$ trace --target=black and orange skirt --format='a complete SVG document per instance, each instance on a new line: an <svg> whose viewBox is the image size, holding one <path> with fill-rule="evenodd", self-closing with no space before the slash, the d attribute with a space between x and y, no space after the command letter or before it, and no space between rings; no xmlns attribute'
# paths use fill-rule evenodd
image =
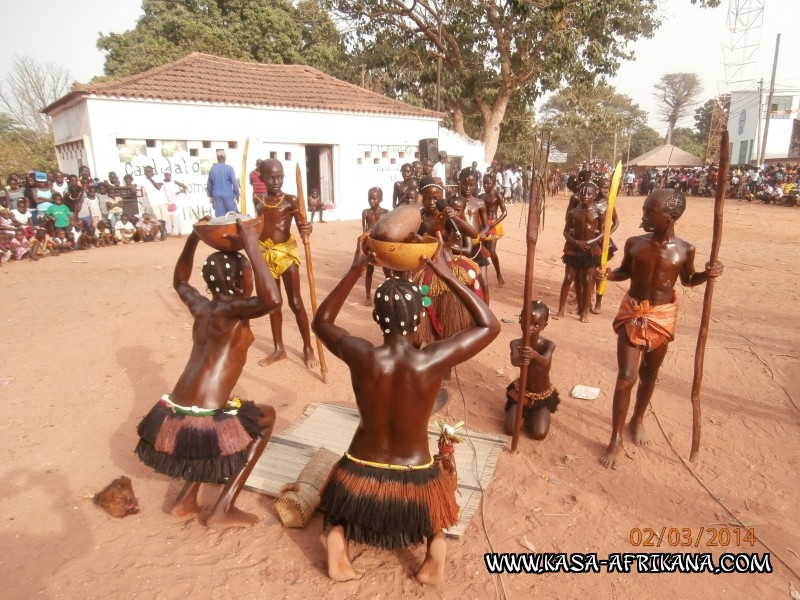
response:
<svg viewBox="0 0 800 600"><path fill-rule="evenodd" d="M324 526L342 526L347 540L391 550L419 545L427 539L458 522L459 511L451 478L437 462L428 468L416 469L392 469L363 465L344 457L333 468L321 492L321 508L325 513Z"/></svg>

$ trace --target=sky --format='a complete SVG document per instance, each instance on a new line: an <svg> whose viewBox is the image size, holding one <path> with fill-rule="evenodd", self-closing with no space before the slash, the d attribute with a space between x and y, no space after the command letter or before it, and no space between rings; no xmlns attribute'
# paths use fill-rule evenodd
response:
<svg viewBox="0 0 800 600"><path fill-rule="evenodd" d="M723 46L730 44L728 28L728 0L715 9L702 9L692 5L689 0L657 0L663 23L652 39L641 39L631 46L637 58L623 64L611 83L617 91L629 97L649 114L649 125L664 135L667 128L657 115L658 107L653 95L653 86L667 73L687 72L697 74L703 84L700 104L726 90ZM6 25L0 38L0 81L4 79L12 64L14 55L27 55L41 63L50 63L68 70L76 81L85 82L103 73L104 55L95 47L99 33L121 32L134 27L141 12L141 0L41 0L36 7L38 21L45 14L47 21L58 24L58 28L46 27L32 38L27 27L7 25L11 23L22 24L31 21L30 5L20 2L8 3L3 11ZM760 28L752 30L749 40L760 44L757 51L757 68L751 68L751 85L737 84L732 89L757 89L757 80L763 77L765 94L769 86L777 33L782 33L776 80L776 94L779 90L800 92L800 33L796 30L800 19L800 0L764 0L763 22ZM694 127L693 109L691 115L679 122L678 126ZM47 31L60 31L58 35L48 35Z"/></svg>

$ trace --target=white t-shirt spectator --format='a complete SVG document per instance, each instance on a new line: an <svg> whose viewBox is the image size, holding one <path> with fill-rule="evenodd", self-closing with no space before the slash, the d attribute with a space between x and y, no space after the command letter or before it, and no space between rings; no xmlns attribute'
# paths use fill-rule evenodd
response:
<svg viewBox="0 0 800 600"><path fill-rule="evenodd" d="M437 161L433 167L432 171L432 175L434 178L438 178L444 183L446 183L446 167L444 162Z"/></svg>

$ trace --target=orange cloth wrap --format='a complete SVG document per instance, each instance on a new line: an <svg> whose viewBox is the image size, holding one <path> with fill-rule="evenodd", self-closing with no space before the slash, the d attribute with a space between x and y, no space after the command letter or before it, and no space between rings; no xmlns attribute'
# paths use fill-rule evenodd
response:
<svg viewBox="0 0 800 600"><path fill-rule="evenodd" d="M624 325L630 344L649 350L654 349L665 343L673 340L677 322L678 308L677 294L673 294L673 302L651 306L648 300L639 301L626 294L622 301L618 312L613 322L613 328L616 333Z"/></svg>

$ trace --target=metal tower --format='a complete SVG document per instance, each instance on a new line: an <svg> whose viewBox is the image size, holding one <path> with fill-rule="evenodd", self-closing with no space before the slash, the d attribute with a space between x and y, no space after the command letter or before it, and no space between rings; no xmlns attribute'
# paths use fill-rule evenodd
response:
<svg viewBox="0 0 800 600"><path fill-rule="evenodd" d="M729 36L723 51L725 76L722 93L728 94L732 91L755 88L757 84L758 53L760 45L760 30L763 20L765 0L729 0L726 24ZM718 160L720 135L722 131L727 128L728 114L719 101L712 114L712 120L706 152L706 162Z"/></svg>

